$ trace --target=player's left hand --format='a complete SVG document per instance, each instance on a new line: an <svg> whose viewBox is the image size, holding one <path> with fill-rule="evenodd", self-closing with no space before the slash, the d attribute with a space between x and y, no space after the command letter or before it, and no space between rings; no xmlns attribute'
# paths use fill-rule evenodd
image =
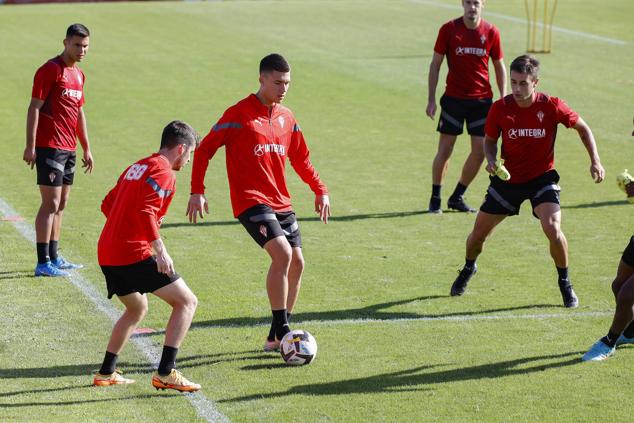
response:
<svg viewBox="0 0 634 423"><path fill-rule="evenodd" d="M599 183L603 181L605 177L605 171L603 167L599 161L591 163L590 172L592 177L595 182L595 183Z"/></svg>
<svg viewBox="0 0 634 423"><path fill-rule="evenodd" d="M327 195L316 195L315 202L315 212L319 214L321 220L326 224L328 223L328 219L331 215L329 196Z"/></svg>
<svg viewBox="0 0 634 423"><path fill-rule="evenodd" d="M84 151L82 161L82 168L84 168L84 173L91 173L94 165L94 161L91 153L90 150L86 150L88 151Z"/></svg>

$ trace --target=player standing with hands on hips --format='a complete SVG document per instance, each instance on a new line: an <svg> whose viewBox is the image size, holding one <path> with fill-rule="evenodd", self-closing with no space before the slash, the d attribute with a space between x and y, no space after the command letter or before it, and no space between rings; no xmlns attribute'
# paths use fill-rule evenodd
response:
<svg viewBox="0 0 634 423"><path fill-rule="evenodd" d="M494 102L487 118L484 147L487 163L486 170L492 175L485 199L476 218L473 230L467 239L465 265L451 287L451 296L463 295L470 278L477 272L476 260L482 251L485 241L499 223L507 217L519 214L520 205L526 200L530 200L534 216L538 218L550 245L550 252L558 272L558 283L565 307L578 307L578 300L568 276L568 243L561 229L561 220L559 176L554 167L554 146L558 123L576 130L590 157L590 174L597 184L604 179L605 172L601 164L594 137L587 123L562 100L536 91L539 71L539 62L529 54L515 58L510 67L512 94ZM511 179L504 181L499 177L500 167L497 158L497 141L502 136L501 155Z"/></svg>
<svg viewBox="0 0 634 423"><path fill-rule="evenodd" d="M221 146L226 146L226 164L233 212L257 244L267 252L271 259L266 281L267 292L273 316L270 330L264 345L265 352L279 349L279 341L290 331L288 321L298 298L304 265L300 232L286 184L285 168L287 156L296 172L315 194L315 210L326 224L330 215L330 202L327 189L310 161L309 151L302 132L291 111L280 104L284 100L291 81L291 69L285 58L278 54L271 54L261 59L259 71L259 90L229 108L212 128L195 153L192 173L191 194L186 213L194 224L198 216L203 218L203 210L208 214L208 204L204 194L205 190L204 179L210 160Z"/></svg>

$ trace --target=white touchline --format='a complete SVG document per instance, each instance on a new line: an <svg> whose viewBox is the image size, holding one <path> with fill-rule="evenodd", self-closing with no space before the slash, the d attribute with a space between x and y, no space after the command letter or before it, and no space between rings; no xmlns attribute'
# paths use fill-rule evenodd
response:
<svg viewBox="0 0 634 423"><path fill-rule="evenodd" d="M104 314L112 321L115 322L119 319L121 313L90 283L80 275L76 273L71 273L69 280L78 289ZM208 399L200 391L192 394L184 394L196 410L199 416L209 422L229 422L229 419L219 411L214 402ZM156 366L160 360L161 351L160 347L148 338L140 337L133 337L132 340L138 348L146 357L150 363ZM35 244L35 232L32 226L24 221L13 221L12 224L23 237L33 244ZM12 207L0 197L0 213L6 217L18 215Z"/></svg>
<svg viewBox="0 0 634 423"><path fill-rule="evenodd" d="M586 38L611 44L616 45L628 45L626 41L598 35L581 31L571 30L553 25L552 28L555 31L579 37ZM511 16L484 10L483 17L490 16L509 21L526 25L527 24L526 19ZM411 3L422 4L442 8L454 10L462 10L460 6L441 3L429 0L407 0ZM543 27L543 24L538 23L538 26Z"/></svg>

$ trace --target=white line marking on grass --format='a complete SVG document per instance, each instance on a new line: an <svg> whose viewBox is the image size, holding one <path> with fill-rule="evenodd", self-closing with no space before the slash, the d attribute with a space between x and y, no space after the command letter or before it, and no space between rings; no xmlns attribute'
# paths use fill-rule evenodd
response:
<svg viewBox="0 0 634 423"><path fill-rule="evenodd" d="M598 35L586 32L567 29L553 25L552 28L555 31L578 37L590 39L616 45L626 45L629 44L625 41L613 38ZM446 4L428 0L407 0L411 3L421 4L436 7L454 10L463 10L460 6ZM497 18L520 24L526 25L527 23L526 19L524 19L495 12L485 11L484 13L484 17L489 16L497 17ZM539 28L543 27L543 23L538 23Z"/></svg>
<svg viewBox="0 0 634 423"><path fill-rule="evenodd" d="M407 318L382 319L372 318L345 319L337 320L307 320L305 321L299 320L301 313L298 313L298 323L314 325L329 325L352 324L350 325L369 323L390 323L442 321L455 321L459 322L474 321L526 319L531 320L562 319L580 317L599 317L612 316L614 312L602 311L589 311L587 312L551 313L529 314L509 314L487 315L455 316L427 316Z"/></svg>
<svg viewBox="0 0 634 423"><path fill-rule="evenodd" d="M76 273L71 273L69 280L79 290L104 314L114 323L119 319L121 313L90 283L80 275ZM229 422L230 420L218 410L214 402L208 399L200 392L189 394L184 394L195 409L199 416L209 422ZM150 363L156 366L160 360L161 351L161 347L153 342L149 338L139 337L133 337L132 340L137 347L146 357ZM14 221L10 222L18 231L21 235L33 244L35 244L35 232L33 227L29 224L23 221ZM16 216L17 214L10 205L0 198L0 214L7 216Z"/></svg>

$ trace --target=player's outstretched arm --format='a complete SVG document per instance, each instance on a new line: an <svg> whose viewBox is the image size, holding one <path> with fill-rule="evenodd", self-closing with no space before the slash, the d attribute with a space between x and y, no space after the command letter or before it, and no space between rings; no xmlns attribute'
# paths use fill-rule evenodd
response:
<svg viewBox="0 0 634 423"><path fill-rule="evenodd" d="M174 273L174 264L172 259L168 253L165 247L161 238L152 241L152 246L156 255L157 265L158 271L162 273L170 275Z"/></svg>
<svg viewBox="0 0 634 423"><path fill-rule="evenodd" d="M590 172L593 179L596 183L602 182L605 176L605 171L601 163L593 134L590 128L582 118L579 118L577 122L573 127L577 132L588 153L591 161Z"/></svg>
<svg viewBox="0 0 634 423"><path fill-rule="evenodd" d="M436 91L438 83L440 70L442 63L444 59L444 55L434 52L431 64L430 65L428 79L428 103L426 109L426 115L430 117L433 121L437 110L436 97Z"/></svg>
<svg viewBox="0 0 634 423"><path fill-rule="evenodd" d="M328 224L328 219L331 215L331 210L330 203L328 195L316 195L315 200L315 212L319 214L320 220L324 222L324 224Z"/></svg>
<svg viewBox="0 0 634 423"><path fill-rule="evenodd" d="M197 223L197 219L199 216L202 220L204 218L203 211L207 214L209 214L208 203L206 198L204 194L198 194L194 193L190 195L186 212L190 223Z"/></svg>
<svg viewBox="0 0 634 423"><path fill-rule="evenodd" d="M23 160L33 169L36 159L35 145L36 143L36 135L39 118L39 112L45 101L34 97L33 97L28 108L27 116L26 141L26 146L23 155Z"/></svg>

